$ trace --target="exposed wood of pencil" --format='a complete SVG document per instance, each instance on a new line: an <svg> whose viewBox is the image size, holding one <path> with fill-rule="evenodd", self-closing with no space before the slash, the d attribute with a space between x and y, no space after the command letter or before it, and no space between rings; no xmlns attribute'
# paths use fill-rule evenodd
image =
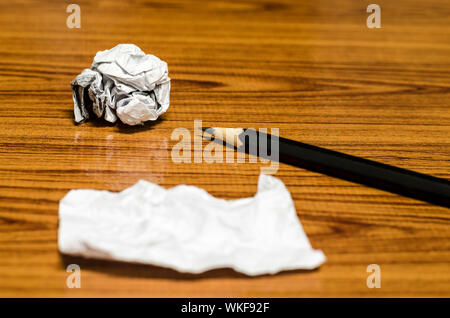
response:
<svg viewBox="0 0 450 318"><path fill-rule="evenodd" d="M220 270L193 277L161 268L76 259L61 259L57 250L58 201L72 188L90 188L120 191L142 178L169 187L182 183L200 186L219 198L230 199L254 195L261 163L173 163L170 150L179 141L169 138L174 128L185 127L194 135L193 120L203 120L203 126L263 128L278 128L281 136L450 180L450 42L450 18L448 0L376 1L382 7L382 29L366 28L366 3L352 0L331 1L257 0L219 1L189 0L77 1L81 8L81 29L66 28L66 1L13 0L0 2L0 296L143 296L147 297L244 296L290 297L309 296L450 296L450 217L448 209L282 164L275 176L283 180L292 195L300 219L313 247L324 251L328 260L319 270L311 272L290 272L274 276L249 278ZM172 82L171 106L161 120L141 127L110 126L96 121L74 126L70 82L82 69L90 66L95 52L112 47L119 43L133 43L167 61ZM66 288L66 263L81 264L82 289ZM369 289L366 284L368 264L379 264L381 269L381 289Z"/></svg>

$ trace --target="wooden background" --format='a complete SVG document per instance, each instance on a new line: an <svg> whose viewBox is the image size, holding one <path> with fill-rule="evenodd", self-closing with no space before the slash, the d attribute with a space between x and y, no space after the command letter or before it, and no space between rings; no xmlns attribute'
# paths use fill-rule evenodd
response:
<svg viewBox="0 0 450 318"><path fill-rule="evenodd" d="M0 296L42 296L83 297L87 296L206 297L401 296L450 296L450 217L447 209L281 164L276 176L283 180L293 196L299 217L314 248L323 250L329 260L319 269L311 272L292 271L273 276L249 278L229 270L217 270L197 276L179 274L168 269L61 257L57 249L58 201L72 188L90 188L120 191L142 178L169 187L182 183L196 185L221 198L239 198L254 195L261 164L174 164L171 159L171 131L178 126L193 129L193 120L202 120L205 126L279 128L282 136L449 179L450 175L450 6L447 0L377 0L382 10L382 29L368 29L366 8L372 1L339 0L296 1L292 0L186 1L177 0L93 1L76 1L81 7L81 29L66 28L66 1L17 0L0 3ZM69 82L84 68L89 67L95 52L113 47L119 43L133 43L168 62L172 85L170 110L156 123L133 128L96 121L77 126L73 122L73 105ZM82 289L67 289L65 266L73 261L82 267ZM367 266L374 263L381 266L381 289L370 289L366 287Z"/></svg>

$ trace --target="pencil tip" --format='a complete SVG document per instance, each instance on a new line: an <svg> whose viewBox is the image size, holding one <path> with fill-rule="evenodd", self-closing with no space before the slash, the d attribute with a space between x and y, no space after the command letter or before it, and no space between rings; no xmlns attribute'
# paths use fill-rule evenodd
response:
<svg viewBox="0 0 450 318"><path fill-rule="evenodd" d="M202 131L207 133L211 135L214 135L215 131L214 127L201 127L201 129Z"/></svg>

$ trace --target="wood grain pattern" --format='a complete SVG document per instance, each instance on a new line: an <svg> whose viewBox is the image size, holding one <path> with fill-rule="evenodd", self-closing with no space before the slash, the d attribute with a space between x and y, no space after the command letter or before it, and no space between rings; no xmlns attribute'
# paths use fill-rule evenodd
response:
<svg viewBox="0 0 450 318"><path fill-rule="evenodd" d="M197 1L193 0L77 1L81 8L82 29L66 28L66 3L59 1L16 0L0 3L0 296L63 297L117 296L150 297L293 297L314 296L335 297L450 296L450 217L447 209L281 164L276 176L283 180L292 194L300 218L313 246L324 251L329 260L318 270L310 272L293 271L273 276L249 278L227 270L217 270L198 276L182 275L163 268L62 258L57 251L58 202L69 189L92 188L119 191L143 178L168 187L181 183L196 185L223 199L254 195L261 164L175 164L170 159L172 130L177 127L193 128L193 120L203 120L204 126L256 127L279 128L281 135L331 149L450 179L450 8L445 0L376 1L382 7L382 29L368 29L365 24L369 1L331 0L304 1L284 0ZM84 68L89 67L96 51L113 47L119 43L133 43L167 61L172 82L171 108L157 123L132 128L121 125L112 126L96 121L77 126L73 122L70 80ZM77 262L82 267L82 289L67 289L65 264ZM366 266L379 263L382 273L381 289L366 288Z"/></svg>

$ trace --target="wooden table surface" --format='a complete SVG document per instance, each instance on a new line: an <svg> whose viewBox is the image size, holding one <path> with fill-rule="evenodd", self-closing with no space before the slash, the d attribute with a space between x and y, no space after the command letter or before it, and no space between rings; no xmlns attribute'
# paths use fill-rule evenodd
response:
<svg viewBox="0 0 450 318"><path fill-rule="evenodd" d="M411 199L281 164L275 176L283 181L292 194L299 218L314 248L323 250L329 261L313 272L291 271L272 276L250 278L226 269L212 271L198 276L181 274L162 268L61 257L57 248L58 202L70 189L87 188L120 191L142 178L169 187L182 183L199 186L218 197L228 199L253 196L262 163L173 163L170 152L177 141L171 140L171 132L179 126L193 131L194 120L202 120L204 126L278 128L283 136L444 178L450 179L450 7L447 0L380 0L382 29L368 29L366 24L368 1L221 0L77 1L81 9L81 29L69 29L66 25L68 1L20 0L0 3L0 296L65 297L115 296L150 297L333 297L450 296L450 210ZM170 109L157 123L136 127L103 124L100 120L74 126L71 81L83 68L90 67L95 52L113 47L119 43L133 43L168 62L172 85ZM66 264L76 263L81 266L81 289L66 288ZM368 264L379 264L381 271L381 288L369 289L366 284Z"/></svg>

